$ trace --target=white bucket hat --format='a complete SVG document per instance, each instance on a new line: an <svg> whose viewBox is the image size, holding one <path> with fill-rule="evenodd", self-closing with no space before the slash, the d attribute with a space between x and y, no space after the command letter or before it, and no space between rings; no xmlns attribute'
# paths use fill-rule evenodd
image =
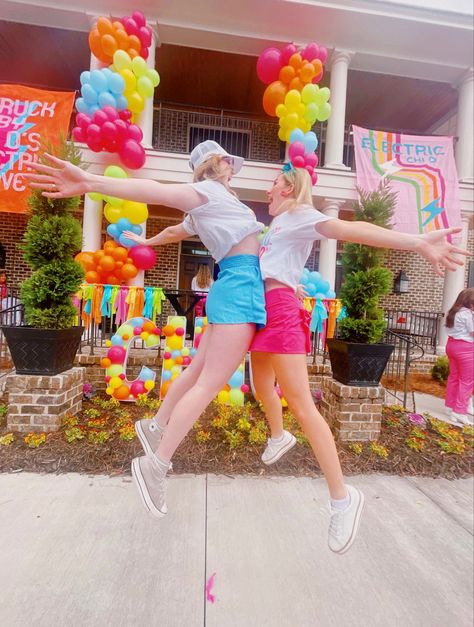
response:
<svg viewBox="0 0 474 627"><path fill-rule="evenodd" d="M216 142L212 140L206 140L206 141L199 143L192 151L190 155L189 164L192 170L199 166L211 156L218 155L229 157L233 162L233 168L234 174L238 173L243 165L244 159L239 156L231 155Z"/></svg>

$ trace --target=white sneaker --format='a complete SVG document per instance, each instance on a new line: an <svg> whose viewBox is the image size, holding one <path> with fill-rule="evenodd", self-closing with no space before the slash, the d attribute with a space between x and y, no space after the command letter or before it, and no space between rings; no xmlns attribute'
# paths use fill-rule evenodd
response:
<svg viewBox="0 0 474 627"><path fill-rule="evenodd" d="M296 444L296 438L290 433L284 430L281 439L276 442L271 438L268 439L266 447L261 457L262 461L267 465L271 465L277 461Z"/></svg>
<svg viewBox="0 0 474 627"><path fill-rule="evenodd" d="M133 458L131 466L132 475L145 509L155 517L160 518L164 516L167 512L167 508L165 500L166 496L166 474L168 470L168 464L164 464L154 456L144 456Z"/></svg>
<svg viewBox="0 0 474 627"><path fill-rule="evenodd" d="M355 539L357 533L364 504L364 496L362 492L348 484L347 489L351 500L349 505L346 509L341 511L330 508L331 516L328 539L329 548L335 553L342 554L346 552L352 545Z"/></svg>
<svg viewBox="0 0 474 627"><path fill-rule="evenodd" d="M451 414L451 418L464 425L472 425L473 423L473 419L469 415L456 412L453 411Z"/></svg>

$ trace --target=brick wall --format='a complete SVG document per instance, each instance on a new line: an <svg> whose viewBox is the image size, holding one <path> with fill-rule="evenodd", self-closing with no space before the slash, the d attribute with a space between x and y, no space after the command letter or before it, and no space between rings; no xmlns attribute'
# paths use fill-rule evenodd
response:
<svg viewBox="0 0 474 627"><path fill-rule="evenodd" d="M180 247L178 243L155 248L157 255L157 264L150 270L145 272L145 285L156 286L176 289L177 285L179 254ZM147 222L147 237L152 237L164 229L177 223L175 220L167 218L150 217Z"/></svg>
<svg viewBox="0 0 474 627"><path fill-rule="evenodd" d="M9 286L13 287L18 285L32 273L24 261L22 252L18 246L22 239L25 230L28 217L27 214L4 213L0 213L1 226L0 229L0 241L6 249L6 263L7 281Z"/></svg>

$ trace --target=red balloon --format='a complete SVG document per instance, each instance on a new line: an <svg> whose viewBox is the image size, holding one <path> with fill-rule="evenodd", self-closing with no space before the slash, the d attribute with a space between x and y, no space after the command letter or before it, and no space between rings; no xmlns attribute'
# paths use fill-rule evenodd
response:
<svg viewBox="0 0 474 627"><path fill-rule="evenodd" d="M306 167L305 165L305 168L308 172L310 176L311 178L314 172L314 168L311 166L307 165Z"/></svg>
<svg viewBox="0 0 474 627"><path fill-rule="evenodd" d="M310 166L314 167L313 168L317 167L318 163L318 157L314 152L305 154L305 165Z"/></svg>
<svg viewBox="0 0 474 627"><path fill-rule="evenodd" d="M102 126L105 122L109 121L107 116L103 110L99 109L99 110L95 111L92 117L92 122L97 125Z"/></svg>
<svg viewBox="0 0 474 627"><path fill-rule="evenodd" d="M288 150L288 154L290 159L293 160L295 157L300 156L304 157L305 152L305 148L304 143L300 141L296 141L296 142L291 143Z"/></svg>
<svg viewBox="0 0 474 627"><path fill-rule="evenodd" d="M118 144L117 140L114 139L104 138L103 142L103 146L106 151L113 153L117 152L119 148L119 144Z"/></svg>
<svg viewBox="0 0 474 627"><path fill-rule="evenodd" d="M125 121L129 121L131 118L131 114L130 110L126 109L119 111L119 118Z"/></svg>
<svg viewBox="0 0 474 627"><path fill-rule="evenodd" d="M147 28L146 26L142 26L139 30L138 36L142 44L145 48L147 48L151 45L152 39L152 35L151 31L148 26ZM142 49L142 53L144 52Z"/></svg>
<svg viewBox="0 0 474 627"><path fill-rule="evenodd" d="M320 49L318 45L314 42L307 44L301 55L303 57L301 58L311 61L316 58L319 58Z"/></svg>
<svg viewBox="0 0 474 627"><path fill-rule="evenodd" d="M288 65L289 60L291 56L297 52L297 46L293 44L290 43L285 46L282 50L281 55L281 59L282 65Z"/></svg>
<svg viewBox="0 0 474 627"><path fill-rule="evenodd" d="M137 125L133 124L128 127L128 138L136 141L140 143L143 138L143 133L141 129Z"/></svg>
<svg viewBox="0 0 474 627"><path fill-rule="evenodd" d="M137 380L131 383L130 389L130 393L135 397L136 397L140 394L142 394L146 393L146 389L143 381L139 379L137 379Z"/></svg>
<svg viewBox="0 0 474 627"><path fill-rule="evenodd" d="M107 356L113 364L123 364L126 354L126 349L121 346L113 346L108 349Z"/></svg>
<svg viewBox="0 0 474 627"><path fill-rule="evenodd" d="M85 136L82 128L78 126L77 126L73 128L72 132L72 136L75 142L85 142Z"/></svg>
<svg viewBox="0 0 474 627"><path fill-rule="evenodd" d="M111 106L105 106L102 110L105 115L106 115L108 120L113 122L119 118L119 114L115 108Z"/></svg>
<svg viewBox="0 0 474 627"><path fill-rule="evenodd" d="M315 186L318 180L318 174L316 172L312 172L314 173L311 176L312 184Z"/></svg>
<svg viewBox="0 0 474 627"><path fill-rule="evenodd" d="M306 164L304 156L298 155L297 156L291 159L291 161L292 165L296 168L301 168L305 167Z"/></svg>
<svg viewBox="0 0 474 627"><path fill-rule="evenodd" d="M138 245L129 250L129 255L133 261L136 267L142 270L146 270L150 269L155 266L156 260L156 254L154 250L149 246Z"/></svg>
<svg viewBox="0 0 474 627"><path fill-rule="evenodd" d="M102 136L104 139L113 140L111 139L116 140L117 138L117 130L115 124L111 121L106 121L102 126Z"/></svg>
<svg viewBox="0 0 474 627"><path fill-rule="evenodd" d="M114 121L114 125L116 130L116 137L119 144L126 140L128 136L128 128L127 124L124 120L120 119L116 119L118 120Z"/></svg>
<svg viewBox="0 0 474 627"><path fill-rule="evenodd" d="M129 35L134 35L138 36L139 30L137 24L133 18L129 17L128 17L121 20L125 28L125 29Z"/></svg>
<svg viewBox="0 0 474 627"><path fill-rule="evenodd" d="M92 141L101 140L101 127L94 123L92 123L87 127L86 136L88 141Z"/></svg>
<svg viewBox="0 0 474 627"><path fill-rule="evenodd" d="M145 16L141 11L137 10L132 13L132 19L134 20L138 27L145 27L149 29L149 28L146 24L146 20Z"/></svg>
<svg viewBox="0 0 474 627"><path fill-rule="evenodd" d="M122 162L125 166L131 169L139 169L144 165L146 158L144 148L136 141L132 139L127 139L120 148L119 155Z"/></svg>
<svg viewBox="0 0 474 627"><path fill-rule="evenodd" d="M178 327L175 332L177 336L183 336L184 334L184 328L182 327Z"/></svg>
<svg viewBox="0 0 474 627"><path fill-rule="evenodd" d="M257 74L260 80L266 84L270 84L278 79L280 70L282 66L281 57L282 54L280 50L276 48L266 48L260 55L257 62Z"/></svg>
<svg viewBox="0 0 474 627"><path fill-rule="evenodd" d="M76 124L80 127L85 130L86 127L90 124L92 120L91 119L88 115L82 113L78 113L76 116Z"/></svg>

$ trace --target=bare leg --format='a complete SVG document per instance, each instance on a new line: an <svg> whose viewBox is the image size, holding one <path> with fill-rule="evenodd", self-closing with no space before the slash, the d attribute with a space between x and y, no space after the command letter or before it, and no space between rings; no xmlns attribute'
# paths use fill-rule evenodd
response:
<svg viewBox="0 0 474 627"><path fill-rule="evenodd" d="M158 411L153 419L163 428L167 425L174 407L187 391L193 387L198 379L205 361L206 349L208 342L208 335L212 327L210 324L203 336L196 354L190 365L186 367L182 373L174 380L167 393Z"/></svg>
<svg viewBox="0 0 474 627"><path fill-rule="evenodd" d="M332 499L344 499L347 495L342 472L333 436L328 425L315 406L312 398L308 380L306 356L301 354L271 354L271 360L277 379L291 411L302 428L307 437L328 484L329 491Z"/></svg>
<svg viewBox="0 0 474 627"><path fill-rule="evenodd" d="M158 446L157 453L161 460L169 461L182 440L207 406L227 382L242 360L246 353L255 333L255 324L235 324L233 325L212 325L205 331L208 336L204 363L195 385L185 393L172 409L167 428Z"/></svg>
<svg viewBox="0 0 474 627"><path fill-rule="evenodd" d="M257 398L263 405L265 415L269 424L271 433L271 437L276 439L281 437L283 433L283 422L281 401L275 390L275 372L271 360L271 354L263 352L251 352L252 379Z"/></svg>

